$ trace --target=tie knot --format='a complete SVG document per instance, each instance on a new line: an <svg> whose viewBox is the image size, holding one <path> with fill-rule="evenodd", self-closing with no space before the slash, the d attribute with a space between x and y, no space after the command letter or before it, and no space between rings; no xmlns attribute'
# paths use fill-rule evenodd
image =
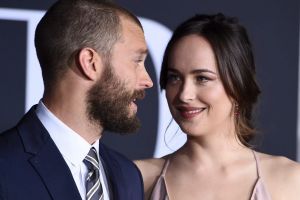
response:
<svg viewBox="0 0 300 200"><path fill-rule="evenodd" d="M85 158L83 162L84 162L87 167L89 171L94 170L99 170L99 163L97 153L95 148L93 147L92 147L89 152Z"/></svg>

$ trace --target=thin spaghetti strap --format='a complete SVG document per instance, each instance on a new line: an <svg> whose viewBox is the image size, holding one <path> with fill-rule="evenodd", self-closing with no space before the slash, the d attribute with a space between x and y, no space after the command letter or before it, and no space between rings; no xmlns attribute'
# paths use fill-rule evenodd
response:
<svg viewBox="0 0 300 200"><path fill-rule="evenodd" d="M165 177L166 172L169 164L169 158L166 158L166 160L164 164L163 169L161 173L161 176Z"/></svg>
<svg viewBox="0 0 300 200"><path fill-rule="evenodd" d="M165 178L167 168L169 164L169 159L170 158L166 157L160 175L156 181L149 200L168 200L168 193L167 186Z"/></svg>
<svg viewBox="0 0 300 200"><path fill-rule="evenodd" d="M255 159L256 164L257 174L258 178L262 177L261 176L260 167L260 165L257 153L253 150L252 151L253 155Z"/></svg>

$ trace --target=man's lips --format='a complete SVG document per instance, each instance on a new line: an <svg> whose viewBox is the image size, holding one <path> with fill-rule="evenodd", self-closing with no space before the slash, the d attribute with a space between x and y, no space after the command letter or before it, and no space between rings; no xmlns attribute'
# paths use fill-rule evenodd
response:
<svg viewBox="0 0 300 200"><path fill-rule="evenodd" d="M186 119L190 119L198 115L207 108L203 107L202 108L196 107L189 107L183 106L179 106L177 107L176 107L179 112L181 116L182 117Z"/></svg>
<svg viewBox="0 0 300 200"><path fill-rule="evenodd" d="M136 98L132 99L133 100L129 103L135 105L137 108L137 100L139 99Z"/></svg>
<svg viewBox="0 0 300 200"><path fill-rule="evenodd" d="M132 96L132 97L135 102L138 98L140 100L144 99L145 95L145 91L143 90L136 90Z"/></svg>
<svg viewBox="0 0 300 200"><path fill-rule="evenodd" d="M143 90L138 90L136 91L135 91L132 97L132 99L130 103L135 105L136 107L137 100L141 100L144 99L145 95L145 91Z"/></svg>
<svg viewBox="0 0 300 200"><path fill-rule="evenodd" d="M134 99L130 102L129 106L130 104L131 110L132 108L134 112L137 112L138 107L136 103L136 99Z"/></svg>

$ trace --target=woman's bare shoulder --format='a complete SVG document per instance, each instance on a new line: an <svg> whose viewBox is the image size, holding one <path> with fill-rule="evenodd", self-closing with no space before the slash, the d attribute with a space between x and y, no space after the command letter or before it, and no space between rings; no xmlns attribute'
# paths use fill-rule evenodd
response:
<svg viewBox="0 0 300 200"><path fill-rule="evenodd" d="M275 156L267 154L261 153L259 153L258 152L260 161L265 169L269 169L268 170L270 174L274 174L274 172L279 172L278 174L276 173L278 175L283 174L281 175L285 177L289 175L293 177L299 175L300 175L300 164L286 157L282 156Z"/></svg>
<svg viewBox="0 0 300 200"><path fill-rule="evenodd" d="M258 153L261 164L262 171L262 175L267 183L267 187L269 187L271 191L274 195L274 199L281 199L281 197L284 199L299 199L300 193L300 165L299 163L282 156L276 156L260 153Z"/></svg>
<svg viewBox="0 0 300 200"><path fill-rule="evenodd" d="M164 164L166 160L165 156L164 158L156 158L140 160L135 160L134 162L137 166L141 172L143 178L144 184L145 195L146 197L149 196L156 182L156 181L160 175L164 166Z"/></svg>
<svg viewBox="0 0 300 200"><path fill-rule="evenodd" d="M151 173L155 173L155 171L161 171L162 168L165 162L165 158L150 158L152 159L135 160L134 162L142 172L144 171L145 173L149 171Z"/></svg>

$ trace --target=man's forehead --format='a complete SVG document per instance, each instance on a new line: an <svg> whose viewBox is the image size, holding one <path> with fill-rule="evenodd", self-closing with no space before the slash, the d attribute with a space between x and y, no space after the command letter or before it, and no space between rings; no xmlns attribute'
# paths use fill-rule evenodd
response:
<svg viewBox="0 0 300 200"><path fill-rule="evenodd" d="M128 17L120 17L121 26L122 32L129 32L133 34L135 34L141 36L143 39L144 37L144 33L142 27L141 28L139 24L138 24L132 19Z"/></svg>
<svg viewBox="0 0 300 200"><path fill-rule="evenodd" d="M144 46L144 52L147 48L146 46L146 42L145 38L144 33L140 27L134 22L127 20L122 23L122 28L121 41L129 43L133 43L131 42L137 43L140 45Z"/></svg>

